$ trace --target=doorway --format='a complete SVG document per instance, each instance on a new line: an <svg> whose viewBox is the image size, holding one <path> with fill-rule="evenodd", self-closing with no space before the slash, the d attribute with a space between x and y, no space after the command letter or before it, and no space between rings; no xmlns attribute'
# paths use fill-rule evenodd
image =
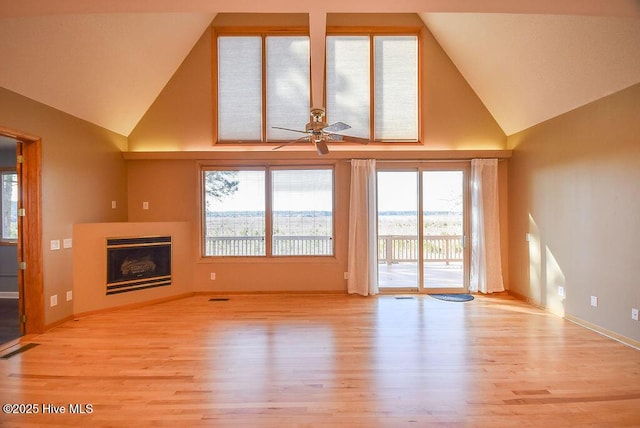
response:
<svg viewBox="0 0 640 428"><path fill-rule="evenodd" d="M5 203L10 204L7 208L7 222L8 234L5 243L15 248L15 259L14 270L17 280L17 291L10 291L12 298L17 292L17 312L18 336L39 333L44 330L44 311L42 257L41 182L41 141L38 137L0 126L0 139L4 147L8 144L12 145L14 173L11 177L7 176L3 182L10 191Z"/></svg>
<svg viewBox="0 0 640 428"><path fill-rule="evenodd" d="M468 239L469 221L467 212L469 163L457 162L410 166L406 164L386 167L377 171L378 284L381 290L394 292L403 291L434 293L463 293L468 291Z"/></svg>

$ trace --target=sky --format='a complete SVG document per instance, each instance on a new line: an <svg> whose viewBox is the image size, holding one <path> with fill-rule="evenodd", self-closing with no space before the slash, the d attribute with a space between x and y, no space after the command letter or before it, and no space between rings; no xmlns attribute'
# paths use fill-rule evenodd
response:
<svg viewBox="0 0 640 428"><path fill-rule="evenodd" d="M326 169L316 174L309 170L273 170L275 194L273 200L273 211L299 210L304 211L332 211L332 184L331 169ZM383 171L378 173L378 210L383 211L417 211L417 171ZM423 181L423 198L425 205L425 211L459 211L461 206L462 185L463 173L458 171L425 171ZM264 192L265 186L263 170L239 170L239 184L237 192L225 198L224 204L216 202L212 207L217 211L264 211L265 203Z"/></svg>

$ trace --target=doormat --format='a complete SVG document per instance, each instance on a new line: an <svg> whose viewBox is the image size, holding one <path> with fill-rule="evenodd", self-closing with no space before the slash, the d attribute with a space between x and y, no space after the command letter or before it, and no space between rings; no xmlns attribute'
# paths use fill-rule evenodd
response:
<svg viewBox="0 0 640 428"><path fill-rule="evenodd" d="M454 302L464 302L474 300L473 296L469 294L430 294L428 295L432 297L440 300Z"/></svg>

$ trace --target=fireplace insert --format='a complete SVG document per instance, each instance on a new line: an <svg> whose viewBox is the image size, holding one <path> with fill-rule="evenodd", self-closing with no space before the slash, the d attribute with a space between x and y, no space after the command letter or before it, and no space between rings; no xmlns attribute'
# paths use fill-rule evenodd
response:
<svg viewBox="0 0 640 428"><path fill-rule="evenodd" d="M171 255L172 251L171 236L152 236L150 237L113 238L107 238L107 274L106 295L115 294L168 285L171 285Z"/></svg>

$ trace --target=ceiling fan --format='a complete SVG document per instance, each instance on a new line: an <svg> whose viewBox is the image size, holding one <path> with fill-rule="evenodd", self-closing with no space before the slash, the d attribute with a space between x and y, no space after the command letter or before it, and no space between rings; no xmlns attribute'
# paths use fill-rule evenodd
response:
<svg viewBox="0 0 640 428"><path fill-rule="evenodd" d="M324 122L325 111L324 108L312 108L310 113L311 117L311 121L306 124L305 131L274 126L271 128L306 134L305 136L278 146L272 150L276 150L291 144L305 140L312 142L315 146L319 155L323 155L329 153L327 142L336 141L340 141L353 142L361 144L368 144L369 140L362 138L343 135L337 133L351 128L352 127L342 122L337 122L330 125Z"/></svg>

